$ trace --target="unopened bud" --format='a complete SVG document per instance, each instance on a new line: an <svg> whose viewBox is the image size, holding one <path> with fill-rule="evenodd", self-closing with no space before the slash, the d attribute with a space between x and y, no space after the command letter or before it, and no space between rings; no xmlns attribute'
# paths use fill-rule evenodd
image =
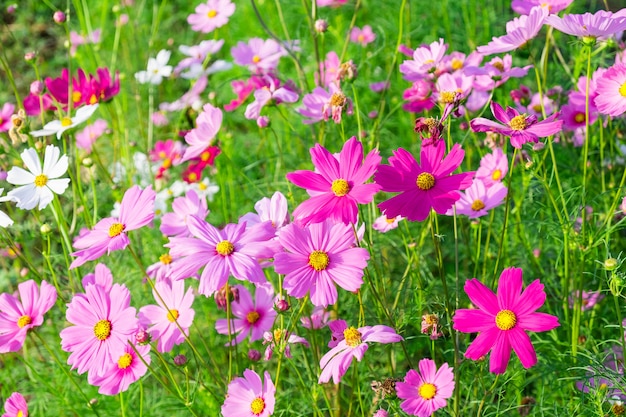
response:
<svg viewBox="0 0 626 417"><path fill-rule="evenodd" d="M143 330L140 330L136 333L135 338L136 342L141 345L145 345L149 343L151 340L151 336L147 331L142 329Z"/></svg>
<svg viewBox="0 0 626 417"><path fill-rule="evenodd" d="M604 261L604 268L608 271L612 271L616 269L618 265L618 260L614 258L609 258Z"/></svg>
<svg viewBox="0 0 626 417"><path fill-rule="evenodd" d="M173 360L174 364L178 366L183 366L187 363L187 359L185 355L180 354L176 356L175 356Z"/></svg>
<svg viewBox="0 0 626 417"><path fill-rule="evenodd" d="M288 302L284 299L278 299L280 300L276 301L275 306L278 311L283 312L289 310L290 306Z"/></svg>
<svg viewBox="0 0 626 417"><path fill-rule="evenodd" d="M37 96L42 94L44 90L44 83L40 81L36 80L38 81L33 81L30 85L30 93Z"/></svg>
<svg viewBox="0 0 626 417"><path fill-rule="evenodd" d="M319 33L323 33L327 31L329 26L327 21L322 19L319 19L315 21L314 25L315 31Z"/></svg>
<svg viewBox="0 0 626 417"><path fill-rule="evenodd" d="M66 20L66 16L64 12L60 11L56 11L53 15L53 19L55 23L60 24L65 22Z"/></svg>
<svg viewBox="0 0 626 417"><path fill-rule="evenodd" d="M260 360L261 358L261 354L258 350L254 349L250 349L248 353L248 357L250 360L255 362Z"/></svg>
<svg viewBox="0 0 626 417"><path fill-rule="evenodd" d="M40 228L40 230L41 234L46 235L50 233L51 232L51 228L48 224L44 223Z"/></svg>
<svg viewBox="0 0 626 417"><path fill-rule="evenodd" d="M35 61L36 56L36 52L32 51L28 51L30 52L26 52L24 56L25 61L30 63Z"/></svg>
<svg viewBox="0 0 626 417"><path fill-rule="evenodd" d="M266 116L260 116L256 121L259 128L266 128L270 123L270 119Z"/></svg>

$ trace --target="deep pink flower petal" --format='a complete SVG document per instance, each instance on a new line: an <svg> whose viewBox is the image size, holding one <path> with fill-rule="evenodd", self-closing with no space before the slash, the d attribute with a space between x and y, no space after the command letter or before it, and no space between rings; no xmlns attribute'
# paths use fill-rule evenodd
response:
<svg viewBox="0 0 626 417"><path fill-rule="evenodd" d="M522 269L513 267L504 269L499 278L498 289L497 293L498 305L501 310L512 310L520 296L522 289L523 282L522 277Z"/></svg>
<svg viewBox="0 0 626 417"><path fill-rule="evenodd" d="M529 313L522 316L518 316L518 321L516 326L524 330L539 332L551 330L559 326L558 319L557 317L546 313L534 312L536 313Z"/></svg>
<svg viewBox="0 0 626 417"><path fill-rule="evenodd" d="M537 356L529 337L518 325L516 327L508 331L507 335L510 342L511 346L518 356L523 366L528 369L537 363Z"/></svg>
<svg viewBox="0 0 626 417"><path fill-rule="evenodd" d="M499 310L496 295L487 287L475 278L467 280L465 284L464 289L470 299L474 305L492 315L495 317Z"/></svg>
<svg viewBox="0 0 626 417"><path fill-rule="evenodd" d="M466 357L473 360L478 360L486 355L494 346L498 337L501 332L498 328L494 326L493 328L484 331L478 334L476 338L472 342L468 348L465 354Z"/></svg>
<svg viewBox="0 0 626 417"><path fill-rule="evenodd" d="M459 309L455 311L453 319L454 324L453 329L466 333L482 332L494 327L495 323L495 316L489 314L481 310L475 309Z"/></svg>
<svg viewBox="0 0 626 417"><path fill-rule="evenodd" d="M490 356L490 372L498 374L504 373L510 359L511 351L511 345L507 331L498 331L497 337Z"/></svg>
<svg viewBox="0 0 626 417"><path fill-rule="evenodd" d="M518 298L512 306L511 304L512 309L518 317L522 317L539 309L544 303L546 299L546 294L544 290L544 285L540 283L539 279L537 279L527 286Z"/></svg>

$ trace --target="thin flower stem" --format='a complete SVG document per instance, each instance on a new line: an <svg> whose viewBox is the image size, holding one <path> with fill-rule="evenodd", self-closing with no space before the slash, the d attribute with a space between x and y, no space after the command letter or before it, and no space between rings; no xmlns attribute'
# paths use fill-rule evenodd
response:
<svg viewBox="0 0 626 417"><path fill-rule="evenodd" d="M362 130L362 125L360 109L359 107L357 91L353 83L352 82L351 86L353 94L353 98L356 115L358 130L358 139L361 140L363 131Z"/></svg>
<svg viewBox="0 0 626 417"><path fill-rule="evenodd" d="M121 392L117 395L119 396L121 413L121 417L125 417L126 415L124 401L123 396L123 392Z"/></svg>

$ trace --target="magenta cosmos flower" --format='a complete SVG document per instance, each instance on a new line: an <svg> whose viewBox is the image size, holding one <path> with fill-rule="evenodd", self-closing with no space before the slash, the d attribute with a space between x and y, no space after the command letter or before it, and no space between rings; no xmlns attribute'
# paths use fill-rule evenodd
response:
<svg viewBox="0 0 626 417"><path fill-rule="evenodd" d="M92 385L99 387L98 393L106 395L116 395L127 390L131 384L140 379L147 371L147 365L151 364L150 349L150 345L137 345L133 346L127 344L125 350L115 361L108 365L104 373L100 376L93 374L89 374L88 382ZM141 358L137 356L137 351L141 356Z"/></svg>
<svg viewBox="0 0 626 417"><path fill-rule="evenodd" d="M60 333L62 350L71 353L68 359L68 364L80 374L87 371L101 377L112 362L116 361L124 354L127 342L136 332L138 327L135 308L130 306L130 292L124 285L114 284L109 293L101 285L89 285L85 288L86 294L76 294L68 305L66 313L66 320L74 325L63 329Z"/></svg>
<svg viewBox="0 0 626 417"><path fill-rule="evenodd" d="M232 16L235 11L235 4L228 0L208 0L207 2L199 5L195 8L195 13L188 16L187 20L190 25L192 30L203 33L208 33L213 31L218 28L227 24L230 16Z"/></svg>
<svg viewBox="0 0 626 417"><path fill-rule="evenodd" d="M74 241L74 247L80 250L71 254L77 258L70 264L70 269L80 266L88 261L97 259L105 253L109 254L113 251L125 249L130 243L126 233L149 224L154 219L154 202L157 195L150 186L142 190L139 186L135 185L126 191L120 205L119 218L110 217L101 220L88 232Z"/></svg>
<svg viewBox="0 0 626 417"><path fill-rule="evenodd" d="M228 324L227 319L218 319L215 326L218 333L225 335L231 334L237 336L232 340L232 344L239 344L250 334L250 342L262 339L265 332L271 330L277 313L274 309L274 291L270 284L257 286L255 294L255 300L253 300L251 294L244 286L238 285L232 287L238 291L239 299L230 303L233 317L230 324L230 331Z"/></svg>
<svg viewBox="0 0 626 417"><path fill-rule="evenodd" d="M296 224L291 224L283 228L279 234L279 241L286 251L275 254L274 267L276 272L285 276L283 285L288 294L297 298L301 298L310 293L311 302L316 306L327 306L336 302L338 296L335 284L348 291L357 291L362 283L363 270L367 265L369 254L367 250L363 248L355 247L355 235L351 226L340 223L333 224L330 220L322 223L311 224L307 228Z"/></svg>
<svg viewBox="0 0 626 417"><path fill-rule="evenodd" d="M277 68L280 58L288 53L283 46L274 39L270 39L264 40L260 38L252 38L246 43L242 42L238 42L236 46L230 50L236 64L247 67L252 72L256 74L260 73L265 74L271 73Z"/></svg>
<svg viewBox="0 0 626 417"><path fill-rule="evenodd" d="M243 374L243 378L239 377L233 380L228 386L226 399L221 409L222 414L226 417L267 417L273 414L275 402L275 387L268 372L264 372L264 381L262 382L260 376L252 370L246 369Z"/></svg>
<svg viewBox="0 0 626 417"><path fill-rule="evenodd" d="M0 353L15 352L21 349L26 337L28 330L42 325L44 314L52 308L57 298L57 293L55 287L45 281L41 281L41 287L39 288L34 280L29 280L18 285L19 301L15 296L6 293L0 294Z"/></svg>
<svg viewBox="0 0 626 417"><path fill-rule="evenodd" d="M500 123L481 117L474 119L470 122L471 129L476 132L495 132L510 137L512 146L521 150L522 145L528 142L538 143L538 137L545 137L553 135L562 130L563 120L556 120L559 114L558 111L539 123L536 115L531 115L521 114L516 110L510 107L505 110L496 102L492 101L491 106L491 110L494 116Z"/></svg>
<svg viewBox="0 0 626 417"><path fill-rule="evenodd" d="M626 110L626 64L616 64L608 69L597 81L597 95L594 101L600 113L609 115L614 117L622 115Z"/></svg>
<svg viewBox="0 0 626 417"><path fill-rule="evenodd" d="M621 15L601 10L593 14L589 13L579 14L567 14L562 17L555 15L550 15L545 19L545 23L564 33L574 36L595 41L597 39L603 39L626 29L626 17Z"/></svg>
<svg viewBox="0 0 626 417"><path fill-rule="evenodd" d="M195 275L198 270L204 267L198 289L199 293L210 296L227 283L229 275L233 275L236 279L258 283L265 283L266 279L258 260L271 258L278 249L277 245L269 241L275 236L275 231L270 222L261 223L246 230L246 223L236 224L227 224L221 231L198 217L190 216L188 222L188 226L193 238L170 238L170 243L164 245L170 248L170 255L174 258L184 259L171 274L171 280L183 279Z"/></svg>
<svg viewBox="0 0 626 417"><path fill-rule="evenodd" d="M459 145L455 144L448 155L444 157L445 145L443 141L438 141L431 145L422 145L421 154L421 166L409 152L401 148L395 151L393 156L389 158L390 165L381 165L374 178L377 184L381 185L382 191L402 193L378 205L381 211L389 218L402 216L411 221L422 221L426 219L432 209L441 214L445 214L460 197L459 190L464 190L471 185L474 172L469 172L451 175L462 163L464 156L464 152Z"/></svg>
<svg viewBox="0 0 626 417"><path fill-rule="evenodd" d="M546 297L543 286L538 279L534 281L522 292L522 269L512 267L504 270L500 276L497 296L487 287L476 279L466 281L464 289L476 309L457 309L453 318L453 328L458 331L469 333L479 333L467 350L464 356L476 361L491 351L490 362L490 372L498 374L504 373L510 359L511 349L515 351L524 367L528 369L537 363L536 353L526 331L538 332L551 330L559 326L558 318L548 314L535 312L544 304Z"/></svg>
<svg viewBox="0 0 626 417"><path fill-rule="evenodd" d="M23 396L18 392L14 392L7 399L4 405L5 412L1 417L28 417L28 407L26 402Z"/></svg>
<svg viewBox="0 0 626 417"><path fill-rule="evenodd" d="M419 373L412 369L408 371L403 382L396 382L396 390L398 397L404 400L400 405L403 411L410 415L421 417L429 417L437 410L446 406L447 402L446 400L452 396L455 384L453 370L446 362L437 370L435 362L430 359L422 359L419 363Z"/></svg>
<svg viewBox="0 0 626 417"><path fill-rule="evenodd" d="M171 351L174 345L184 343L185 337L181 330L188 334L188 330L191 326L194 318L195 313L191 306L194 300L193 288L189 287L185 293L184 281L174 281L170 283L169 280L163 280L155 283L153 290L153 295L158 305L149 305L141 307L139 314L139 324L148 330L154 340L158 340L157 350L162 353Z"/></svg>
<svg viewBox="0 0 626 417"><path fill-rule="evenodd" d="M404 339L391 328L383 325L369 326L362 327L357 329L354 326L348 327L344 320L337 320L328 324L334 336L328 344L332 349L323 356L320 361L320 367L322 371L319 378L318 383L326 383L332 378L334 383L338 384L350 365L354 357L360 362L368 348L368 342L387 343L392 343L400 341Z"/></svg>
<svg viewBox="0 0 626 417"><path fill-rule="evenodd" d="M317 172L302 170L286 174L286 178L297 186L307 189L311 198L298 206L293 213L295 219L304 224L321 222L327 219L348 224L356 224L358 215L358 204L366 204L372 201L374 195L381 187L377 184L365 184L374 173L382 160L377 149L372 150L363 158L363 146L354 136L346 142L337 158L326 149L318 144L310 150L311 157Z"/></svg>
<svg viewBox="0 0 626 417"><path fill-rule="evenodd" d="M488 55L516 50L521 46L525 44L536 36L543 26L548 15L548 11L547 7L536 6L530 10L528 14L515 18L511 21L507 22L506 27L507 34L500 37L493 37L491 42L484 46L477 47L477 51L482 54Z"/></svg>

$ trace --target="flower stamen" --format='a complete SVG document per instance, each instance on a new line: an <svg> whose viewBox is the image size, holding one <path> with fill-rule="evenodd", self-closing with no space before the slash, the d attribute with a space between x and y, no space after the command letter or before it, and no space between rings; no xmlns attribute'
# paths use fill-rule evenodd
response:
<svg viewBox="0 0 626 417"><path fill-rule="evenodd" d="M495 320L497 326L501 330L509 330L515 327L517 320L515 313L510 310L502 310L497 313Z"/></svg>
<svg viewBox="0 0 626 417"><path fill-rule="evenodd" d="M430 400L435 397L437 390L436 386L434 384L430 383L423 383L418 389L418 394L425 400Z"/></svg>
<svg viewBox="0 0 626 417"><path fill-rule="evenodd" d="M115 237L119 235L124 231L125 227L123 224L119 223L114 223L110 226L108 234L111 238Z"/></svg>
<svg viewBox="0 0 626 417"><path fill-rule="evenodd" d="M308 263L311 267L317 271L321 271L326 269L329 264L329 258L327 253L323 251L319 250L315 250L309 255L309 259Z"/></svg>
<svg viewBox="0 0 626 417"><path fill-rule="evenodd" d="M348 182L344 179L337 179L332 182L331 189L336 196L338 197L342 197L349 193L350 189L350 186Z"/></svg>
<svg viewBox="0 0 626 417"><path fill-rule="evenodd" d="M431 174L426 172L422 172L424 173L419 174L416 181L416 184L418 188L425 191L429 190L433 188L435 184L435 177Z"/></svg>
<svg viewBox="0 0 626 417"><path fill-rule="evenodd" d="M125 369L129 367L132 364L133 360L132 356L128 353L126 353L120 357L117 363L119 369Z"/></svg>
<svg viewBox="0 0 626 417"><path fill-rule="evenodd" d="M344 333L344 338L348 346L355 347L361 344L362 342L362 338L361 340L362 335L357 329L352 326L344 330L343 335Z"/></svg>
<svg viewBox="0 0 626 417"><path fill-rule="evenodd" d="M111 321L104 319L99 321L98 321L94 327L94 334L98 340L102 341L106 340L110 336L112 328Z"/></svg>
<svg viewBox="0 0 626 417"><path fill-rule="evenodd" d="M231 255L234 251L235 247L234 246L231 242L227 240L223 240L216 245L216 251L219 255L223 256L227 256Z"/></svg>

